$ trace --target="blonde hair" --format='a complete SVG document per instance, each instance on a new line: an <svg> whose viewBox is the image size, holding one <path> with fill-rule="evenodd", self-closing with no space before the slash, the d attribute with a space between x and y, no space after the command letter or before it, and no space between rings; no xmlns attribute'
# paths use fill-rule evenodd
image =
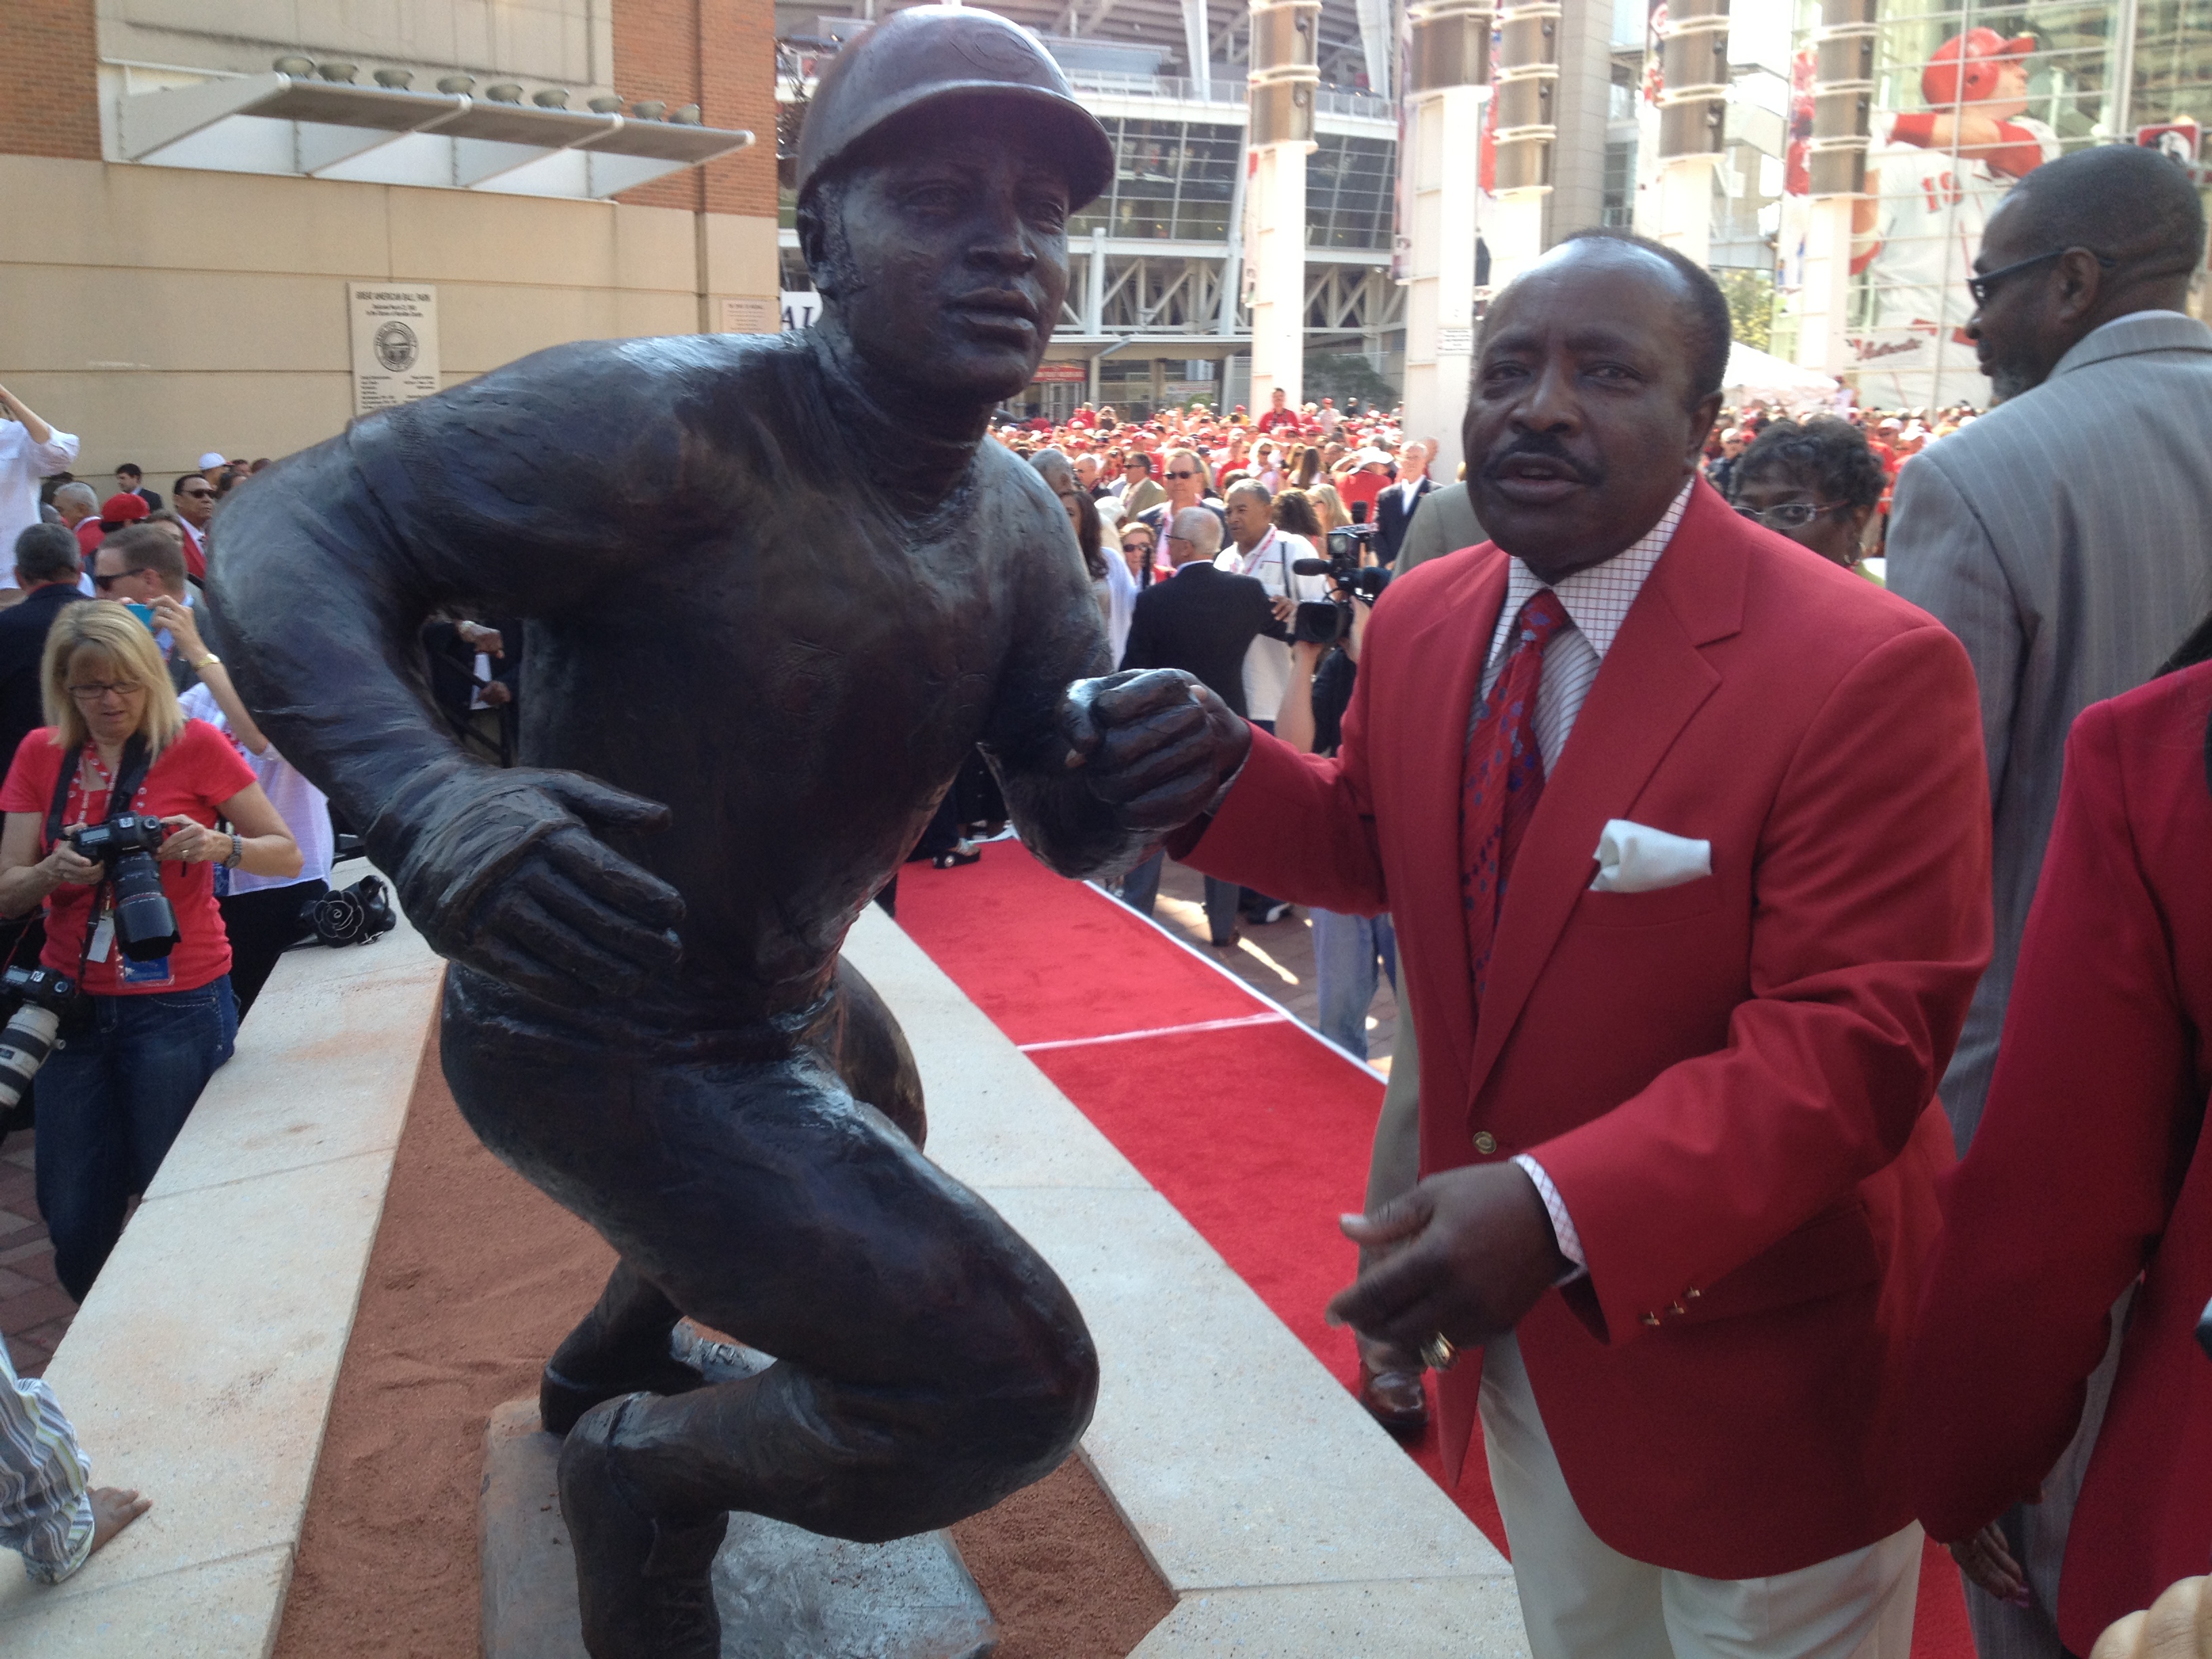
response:
<svg viewBox="0 0 2212 1659"><path fill-rule="evenodd" d="M1345 527L1351 523L1351 519L1338 491L1333 485L1325 483L1309 487L1307 493L1325 532Z"/></svg>
<svg viewBox="0 0 2212 1659"><path fill-rule="evenodd" d="M47 637L41 665L42 696L46 720L55 730L55 745L67 751L90 741L90 728L67 689L74 658L82 651L94 651L107 659L118 679L137 683L145 689L145 702L138 727L156 757L183 732L185 718L151 631L119 602L91 599L66 605L56 614Z"/></svg>

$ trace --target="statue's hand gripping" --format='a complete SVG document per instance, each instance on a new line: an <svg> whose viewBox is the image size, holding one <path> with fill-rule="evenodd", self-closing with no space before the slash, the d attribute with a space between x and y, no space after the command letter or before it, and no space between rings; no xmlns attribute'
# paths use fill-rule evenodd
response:
<svg viewBox="0 0 2212 1659"><path fill-rule="evenodd" d="M1071 749L1067 764L1082 767L1091 791L1111 809L1121 828L1149 835L1165 835L1208 810L1249 754L1252 729L1195 677L1178 669L1124 672L1073 684L1060 706L1058 724Z"/></svg>
<svg viewBox="0 0 2212 1659"><path fill-rule="evenodd" d="M651 977L676 965L682 951L675 929L684 911L678 891L616 853L593 830L649 831L666 827L670 809L576 773L459 763L420 773L379 816L366 837L370 853L392 875L407 916L439 953L541 998L571 1005L635 995Z"/></svg>

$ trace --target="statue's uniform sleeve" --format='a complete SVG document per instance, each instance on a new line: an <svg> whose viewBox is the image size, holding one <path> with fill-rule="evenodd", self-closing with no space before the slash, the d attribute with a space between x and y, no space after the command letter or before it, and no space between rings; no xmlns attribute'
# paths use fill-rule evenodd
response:
<svg viewBox="0 0 2212 1659"><path fill-rule="evenodd" d="M1145 850L1146 838L1115 826L1111 811L1091 792L1082 770L1066 766L1069 747L1057 724L1060 703L1073 681L1111 672L1115 666L1092 587L1060 507L1030 474L1040 504L1017 519L1014 634L983 744L1023 839L1047 864L1066 876L1084 877L1127 867Z"/></svg>
<svg viewBox="0 0 2212 1659"><path fill-rule="evenodd" d="M214 629L248 704L285 757L325 789L355 823L370 823L411 780L464 764L454 740L432 705L416 630L439 605L464 602L505 615L544 616L590 602L652 553L655 538L641 532L647 502L657 500L664 532L680 495L682 378L662 386L623 343L596 343L549 351L434 398L375 416L265 472L228 503L216 525L212 583Z"/></svg>

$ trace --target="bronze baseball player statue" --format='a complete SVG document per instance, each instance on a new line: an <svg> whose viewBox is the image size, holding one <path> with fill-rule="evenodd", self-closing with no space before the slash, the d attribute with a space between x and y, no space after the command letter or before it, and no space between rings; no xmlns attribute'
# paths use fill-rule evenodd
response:
<svg viewBox="0 0 2212 1659"><path fill-rule="evenodd" d="M589 1650L599 1659L720 1654L708 1570L733 1509L856 1540L908 1535L978 1511L1055 1467L1089 1421L1097 1362L1079 1310L1051 1270L994 1212L923 1158L921 1093L896 1025L837 951L854 916L897 868L972 745L985 746L1027 844L1071 875L1127 865L1158 830L1095 795L1059 726L1069 683L1109 669L1101 618L1062 509L1028 467L983 435L994 406L1029 382L1060 313L1068 276L1065 220L1108 182L1112 147L1035 40L987 12L927 6L880 22L836 60L813 100L799 159L800 239L824 307L815 328L777 339L696 337L567 345L373 419L258 477L222 520L213 588L220 641L270 736L343 808L448 971L442 1065L465 1115L489 1147L602 1232L623 1258L599 1304L550 1361L541 1397L546 1427L568 1435L559 1468ZM464 757L428 702L416 634L434 607L463 601L527 619L519 767L504 772ZM686 1314L776 1357L757 1377L713 1385L670 1356L671 1328ZM1175 677L1158 677L1176 724L1199 713ZM1183 788L1150 817L1188 816Z"/></svg>

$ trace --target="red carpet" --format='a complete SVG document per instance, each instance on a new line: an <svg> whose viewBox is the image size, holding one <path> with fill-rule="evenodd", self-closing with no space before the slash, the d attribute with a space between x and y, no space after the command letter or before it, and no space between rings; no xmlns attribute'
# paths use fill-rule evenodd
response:
<svg viewBox="0 0 2212 1659"><path fill-rule="evenodd" d="M946 872L910 863L900 873L897 920L921 947L1119 1148L1341 1382L1354 1386L1358 1360L1349 1334L1322 1323L1326 1301L1356 1276L1356 1251L1337 1230L1335 1217L1361 1208L1370 1139L1383 1085L1233 977L1093 888L1054 877L1014 842L989 844L981 864ZM1913 1659L1974 1659L1957 1577L1947 1555L1931 1546L1923 1566ZM1502 1551L1506 1540L1477 1452L1455 1501ZM1411 1452L1433 1478L1439 1471L1433 1430ZM1096 1041L1132 1032L1153 1033L1125 1041Z"/></svg>

